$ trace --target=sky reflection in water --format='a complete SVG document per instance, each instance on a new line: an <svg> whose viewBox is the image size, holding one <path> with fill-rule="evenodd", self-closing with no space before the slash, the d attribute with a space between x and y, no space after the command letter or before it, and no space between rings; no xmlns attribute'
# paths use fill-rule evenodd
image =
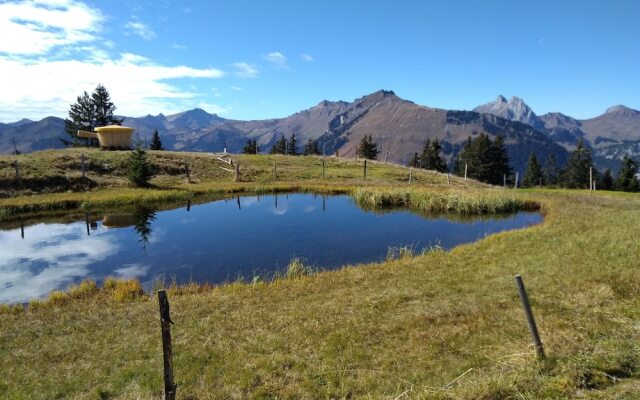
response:
<svg viewBox="0 0 640 400"><path fill-rule="evenodd" d="M25 227L23 240L20 227L0 231L0 303L26 302L30 299L44 297L53 290L63 289L88 277L100 281L107 276L139 279L148 287L157 279L219 283L241 277L248 279L255 275L272 273L284 269L292 257L301 257L314 266L330 269L347 264L384 260L389 247L411 245L417 250L438 244L448 249L462 243L470 242L500 231L525 227L542 221L539 213L520 213L495 219L479 219L462 222L440 218L428 219L404 210L381 214L364 211L357 207L348 196L317 196L310 194L290 194L290 195L242 197L183 208L157 212L142 208L131 214L91 215L89 223L82 221L67 223L42 223Z"/></svg>

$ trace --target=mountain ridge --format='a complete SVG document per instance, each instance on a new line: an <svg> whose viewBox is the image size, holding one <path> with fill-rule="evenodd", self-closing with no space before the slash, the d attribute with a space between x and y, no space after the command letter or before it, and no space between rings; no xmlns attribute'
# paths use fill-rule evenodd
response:
<svg viewBox="0 0 640 400"><path fill-rule="evenodd" d="M500 94L495 101L477 107L472 111L447 110L420 105L399 97L391 90L378 90L355 99L351 102L323 100L313 106L286 117L262 120L239 120L227 119L198 108L169 115L148 115L136 118L124 116L123 124L135 128L138 140L148 140L156 128L159 132L165 148L175 150L206 151L240 151L248 139L256 139L264 152L283 135L296 134L300 146L309 139L317 141L327 152L349 157L355 156L356 145L364 135L371 134L382 150L381 157L395 162L406 163L413 153L420 150L426 139L437 139L442 141L444 157L450 162L467 139L483 132L505 135L513 166L518 170L522 170L530 151L534 151L542 159L553 153L560 163L580 138L593 148L619 146L621 137L629 133L616 128L625 117L634 126L638 111L622 105L612 106L602 115L589 120L578 120L561 113L549 113L539 116L520 98L513 96L508 100ZM13 150L11 139L15 137L21 152L63 147L58 138L66 136L63 119L48 117L40 121L21 120L10 124L0 124L0 151L9 152ZM593 130L606 130L602 134L592 135Z"/></svg>

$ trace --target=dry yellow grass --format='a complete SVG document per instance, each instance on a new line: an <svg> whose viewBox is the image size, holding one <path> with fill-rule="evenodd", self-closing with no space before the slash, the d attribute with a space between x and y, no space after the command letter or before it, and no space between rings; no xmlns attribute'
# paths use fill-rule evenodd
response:
<svg viewBox="0 0 640 400"><path fill-rule="evenodd" d="M520 200L542 202L546 218L541 226L498 234L448 252L436 251L421 255L291 279L214 287L188 286L169 290L172 311L176 376L180 399L265 398L407 398L443 399L632 398L637 394L640 365L640 330L640 272L638 268L640 212L639 195L558 191L527 191L513 195ZM0 365L4 365L0 389L9 398L127 398L158 399L162 394L161 353L157 301L145 295L122 304L103 288L92 297L71 300L62 305L40 302L28 312L3 314L0 329ZM525 279L548 356L542 363L535 358L512 277L519 272Z"/></svg>

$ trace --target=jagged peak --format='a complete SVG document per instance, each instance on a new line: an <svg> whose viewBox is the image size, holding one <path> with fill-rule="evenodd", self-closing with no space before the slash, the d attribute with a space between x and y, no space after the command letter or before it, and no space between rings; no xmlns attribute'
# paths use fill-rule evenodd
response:
<svg viewBox="0 0 640 400"><path fill-rule="evenodd" d="M507 99L502 95L498 95L496 99L496 103L503 103L507 102Z"/></svg>

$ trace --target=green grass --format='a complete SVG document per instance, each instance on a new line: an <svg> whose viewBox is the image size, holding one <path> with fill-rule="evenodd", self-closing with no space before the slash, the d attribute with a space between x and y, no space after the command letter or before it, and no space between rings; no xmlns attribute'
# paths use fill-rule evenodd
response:
<svg viewBox="0 0 640 400"><path fill-rule="evenodd" d="M446 252L435 249L413 256L408 252L382 263L347 267L337 271L295 274L295 279L233 283L216 287L193 285L170 288L175 372L179 399L273 398L528 399L550 398L635 399L640 388L640 272L638 268L640 212L640 196L632 194L549 190L506 191L461 184L453 190L439 184L413 185L380 176L358 190L359 178L336 178L331 184L303 179L306 170L293 172L289 181L241 183L242 188L282 189L317 188L350 190L359 203L372 208L406 206L422 212L492 213L541 205L545 223L525 229L500 233ZM157 399L162 397L162 361L157 299L125 288L122 300L114 295L117 282L111 281L106 288L95 288L90 283L73 298L70 291L33 304L26 312L17 307L0 306L0 393L10 399L90 398ZM543 362L536 359L512 276L523 275L548 357ZM235 183L202 182L203 190L234 187ZM303 263L290 268L295 272L307 268Z"/></svg>
<svg viewBox="0 0 640 400"><path fill-rule="evenodd" d="M182 202L190 199L234 193L262 193L288 191L344 192L361 185L375 186L408 185L409 168L369 161L367 180L363 176L363 162L329 157L325 159L325 179L322 179L322 157L304 157L233 155L234 163L240 163L240 182L235 182L233 173L221 168L232 168L210 154L160 151L148 153L159 174L151 181L152 188L143 189L131 187L126 178L126 164L129 152L74 148L63 150L38 152L16 156L0 155L0 220L17 213L38 212L64 209L69 210L84 208L103 208L136 203L156 204ZM413 171L412 185L427 185L462 189L486 186L473 181L451 176L449 187L446 175L428 171ZM87 154L89 171L86 180L81 179L80 158L82 154ZM17 159L20 163L22 180L17 182L12 164ZM190 166L192 180L188 183L184 170L185 163ZM276 167L275 178L273 173L274 163Z"/></svg>

